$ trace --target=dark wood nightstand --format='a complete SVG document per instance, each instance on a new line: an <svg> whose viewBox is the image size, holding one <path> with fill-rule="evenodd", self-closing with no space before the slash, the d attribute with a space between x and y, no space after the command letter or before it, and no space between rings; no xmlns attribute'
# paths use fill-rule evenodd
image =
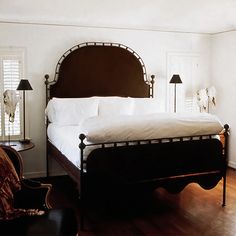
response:
<svg viewBox="0 0 236 236"><path fill-rule="evenodd" d="M35 146L33 142L29 141L31 142L26 143L22 143L19 141L0 141L0 144L8 146L10 146L18 152L21 152L29 150L33 148L35 147L33 146Z"/></svg>

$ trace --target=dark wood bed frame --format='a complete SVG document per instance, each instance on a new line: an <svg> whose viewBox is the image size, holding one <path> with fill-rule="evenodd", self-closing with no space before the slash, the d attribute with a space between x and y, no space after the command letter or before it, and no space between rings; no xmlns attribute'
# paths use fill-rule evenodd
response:
<svg viewBox="0 0 236 236"><path fill-rule="evenodd" d="M136 146L127 141L125 146L120 146L116 143L109 143L109 148L105 142L101 148L96 149L90 153L86 161L84 158L84 150L87 145L83 142L87 137L83 134L78 135L78 146L81 152L81 166L79 168L74 165L48 140L47 143L47 162L49 158L55 158L71 177L75 180L78 185L80 194L81 218L81 229L83 229L84 200L87 186L97 181L106 185L147 185L150 189L154 189L158 187L163 187L172 192L179 192L189 183L195 182L205 189L210 189L216 186L219 181L223 178L223 199L222 206L225 206L226 196L226 172L228 160L228 144L229 126L225 125L223 134L224 140L224 146L218 139L212 138L214 134L208 134L209 139L204 139L200 135L196 141L194 137L188 137L187 142L184 136L170 139L166 142L167 138L155 140L146 140L144 145L141 140L135 140ZM147 77L146 70L143 62L139 55L130 48L122 44L108 43L84 43L75 46L64 53L57 65L54 79L49 82L49 76L45 74L46 93L47 101L53 97L68 98L100 96L147 97L153 97L154 76L149 80Z"/></svg>

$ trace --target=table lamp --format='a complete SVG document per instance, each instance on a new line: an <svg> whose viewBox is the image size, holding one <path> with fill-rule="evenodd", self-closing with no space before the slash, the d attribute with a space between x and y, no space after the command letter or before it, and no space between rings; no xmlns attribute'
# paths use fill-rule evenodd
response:
<svg viewBox="0 0 236 236"><path fill-rule="evenodd" d="M28 80L26 79L21 79L19 84L16 90L20 90L23 91L23 140L20 140L21 143L28 143L31 141L28 139L26 139L25 134L25 91L29 90L33 90Z"/></svg>

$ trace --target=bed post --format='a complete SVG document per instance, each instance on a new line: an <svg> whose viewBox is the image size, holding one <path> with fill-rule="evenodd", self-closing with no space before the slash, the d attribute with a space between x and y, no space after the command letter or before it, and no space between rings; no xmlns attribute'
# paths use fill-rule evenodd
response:
<svg viewBox="0 0 236 236"><path fill-rule="evenodd" d="M46 93L46 106L47 106L49 99L49 75L47 74L43 77L45 77ZM48 146L47 135L47 131L46 133L46 177L49 177L49 167L48 152ZM46 121L46 127L48 127L48 120L49 119L45 118L46 119L45 123Z"/></svg>
<svg viewBox="0 0 236 236"><path fill-rule="evenodd" d="M222 206L223 208L226 204L226 175L228 163L228 142L229 130L229 126L230 125L226 124L224 126L224 134L223 132L224 138L224 161L223 178L223 199Z"/></svg>
<svg viewBox="0 0 236 236"><path fill-rule="evenodd" d="M154 89L155 75L151 75L151 79L149 83L150 88L149 95L150 98L154 98Z"/></svg>
<svg viewBox="0 0 236 236"><path fill-rule="evenodd" d="M84 150L86 146L83 141L87 137L83 134L80 134L79 136L80 142L79 146L81 154L80 157L80 174L79 189L80 207L80 228L82 232L84 229L84 203L85 205L84 198L84 165L84 161L83 156Z"/></svg>

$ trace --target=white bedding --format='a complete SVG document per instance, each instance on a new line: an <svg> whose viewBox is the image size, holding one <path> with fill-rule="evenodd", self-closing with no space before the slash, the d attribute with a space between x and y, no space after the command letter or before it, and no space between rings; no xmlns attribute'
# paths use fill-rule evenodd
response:
<svg viewBox="0 0 236 236"><path fill-rule="evenodd" d="M78 137L81 132L79 126L62 126L55 124L51 123L48 127L47 132L48 137L50 142L63 154L75 165L78 167L80 166L80 150L78 147L79 143L79 139Z"/></svg>
<svg viewBox="0 0 236 236"><path fill-rule="evenodd" d="M80 169L80 155L79 142L80 142L79 138L79 134L83 133L81 126L73 126L71 125L63 126L56 124L50 123L48 126L47 133L49 141L64 155L76 166ZM92 150L102 145L93 145L95 146L88 147L85 149L84 154L84 160ZM85 143L88 144L90 143L85 140Z"/></svg>
<svg viewBox="0 0 236 236"><path fill-rule="evenodd" d="M216 116L206 113L187 114L165 113L158 113L156 114L152 114L141 116L128 116L106 117L101 117L99 116L86 119L81 125L74 126L70 125L64 126L53 123L49 124L47 132L49 140L75 165L79 168L80 164L79 134L84 133L87 138L84 143L110 142L140 140L166 138L188 136L213 134L217 134L221 132L223 128L222 124ZM96 146L85 148L85 159L91 150L97 147Z"/></svg>
<svg viewBox="0 0 236 236"><path fill-rule="evenodd" d="M118 116L110 118L111 117L102 117L98 116L89 118L83 121L81 125L84 133L86 133L87 141L92 142L114 142L123 141L140 140L153 139L179 137L211 134L218 134L223 128L222 124L216 116L206 113L185 113L181 114L175 113L155 113L157 114L152 114L140 116Z"/></svg>

